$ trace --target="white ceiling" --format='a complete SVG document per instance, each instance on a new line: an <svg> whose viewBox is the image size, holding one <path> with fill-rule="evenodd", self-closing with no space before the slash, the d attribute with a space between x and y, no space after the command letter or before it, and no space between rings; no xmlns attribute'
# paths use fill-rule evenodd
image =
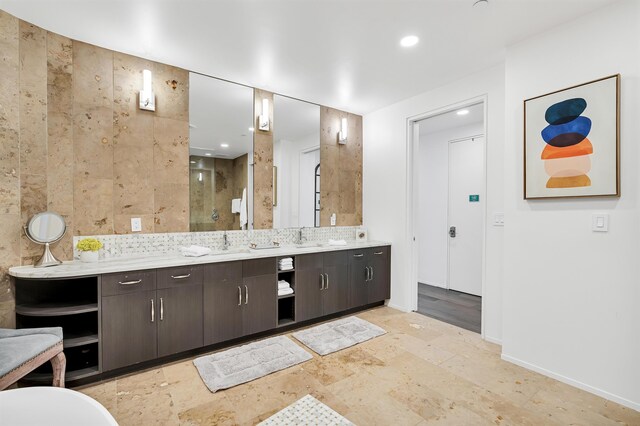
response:
<svg viewBox="0 0 640 426"><path fill-rule="evenodd" d="M0 8L34 24L69 37L116 50L356 113L365 113L444 84L503 61L506 46L613 2L615 0L491 0L488 6L472 7L473 0L100 0L0 0ZM399 46L399 39L408 33L420 36L420 44L405 50Z"/></svg>
<svg viewBox="0 0 640 426"><path fill-rule="evenodd" d="M431 133L438 132L475 124L482 123L484 120L484 103L480 103L474 105L434 116L419 122L419 132L420 136ZM456 112L460 110L469 110L468 114L464 115L458 115Z"/></svg>

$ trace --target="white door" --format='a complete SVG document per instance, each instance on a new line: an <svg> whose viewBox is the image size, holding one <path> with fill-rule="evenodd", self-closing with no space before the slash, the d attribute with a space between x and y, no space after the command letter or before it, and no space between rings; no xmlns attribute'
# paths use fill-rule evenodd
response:
<svg viewBox="0 0 640 426"><path fill-rule="evenodd" d="M484 165L484 137L476 137L463 140L449 142L449 200L448 204L449 246L449 289L480 296L482 291L481 286L482 281L483 207L485 202L483 193Z"/></svg>

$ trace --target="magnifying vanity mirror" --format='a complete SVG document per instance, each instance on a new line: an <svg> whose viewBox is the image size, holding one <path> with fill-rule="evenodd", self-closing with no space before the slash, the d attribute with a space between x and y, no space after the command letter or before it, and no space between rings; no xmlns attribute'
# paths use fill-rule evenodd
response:
<svg viewBox="0 0 640 426"><path fill-rule="evenodd" d="M274 113L274 137L273 156L277 202L273 208L273 228L308 227L320 227L320 106L276 94L273 101Z"/></svg>
<svg viewBox="0 0 640 426"><path fill-rule="evenodd" d="M252 220L253 178L251 167L253 160L253 89L245 86L191 72L189 88L190 136L190 231L213 231L251 229Z"/></svg>
<svg viewBox="0 0 640 426"><path fill-rule="evenodd" d="M32 217L24 228L25 233L28 238L35 243L40 244L44 244L44 251L42 256L34 265L34 267L44 267L57 265L63 263L54 257L50 250L50 245L62 239L66 231L66 225L63 217L54 212L43 212L37 214Z"/></svg>

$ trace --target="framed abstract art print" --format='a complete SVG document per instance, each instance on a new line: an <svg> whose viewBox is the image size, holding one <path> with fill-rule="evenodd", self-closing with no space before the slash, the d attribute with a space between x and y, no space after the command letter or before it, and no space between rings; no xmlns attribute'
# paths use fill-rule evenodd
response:
<svg viewBox="0 0 640 426"><path fill-rule="evenodd" d="M524 101L524 199L574 197L619 196L619 74L600 79L529 99Z"/></svg>

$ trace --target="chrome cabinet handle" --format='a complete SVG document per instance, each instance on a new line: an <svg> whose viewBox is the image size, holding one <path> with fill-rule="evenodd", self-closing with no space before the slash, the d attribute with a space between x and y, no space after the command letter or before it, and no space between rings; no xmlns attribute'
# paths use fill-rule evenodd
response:
<svg viewBox="0 0 640 426"><path fill-rule="evenodd" d="M241 306L242 304L242 291L240 286L238 286L238 306Z"/></svg>
<svg viewBox="0 0 640 426"><path fill-rule="evenodd" d="M374 252L374 255L382 255L383 253L383 251L379 251L381 252Z"/></svg>
<svg viewBox="0 0 640 426"><path fill-rule="evenodd" d="M142 279L137 279L139 280L125 281L126 282L119 281L118 284L123 285L133 285L138 284L142 282Z"/></svg>
<svg viewBox="0 0 640 426"><path fill-rule="evenodd" d="M321 273L320 275L321 279L321 290L324 290L325 284L325 279L324 274Z"/></svg>
<svg viewBox="0 0 640 426"><path fill-rule="evenodd" d="M154 299L151 299L151 322L154 322L155 320L155 314L154 303Z"/></svg>
<svg viewBox="0 0 640 426"><path fill-rule="evenodd" d="M180 275L175 276L171 275L171 278L176 279L183 279L188 278L192 275L189 273L188 274Z"/></svg>
<svg viewBox="0 0 640 426"><path fill-rule="evenodd" d="M163 321L163 298L160 298L160 320Z"/></svg>
<svg viewBox="0 0 640 426"><path fill-rule="evenodd" d="M326 276L326 284L325 289L328 289L329 287L329 275L325 273L324 275Z"/></svg>
<svg viewBox="0 0 640 426"><path fill-rule="evenodd" d="M371 271L371 275L369 276L371 276L370 280L371 282L374 278L374 269L371 265L370 269Z"/></svg>
<svg viewBox="0 0 640 426"><path fill-rule="evenodd" d="M366 267L367 275L366 282L372 281L371 280L371 271L369 266Z"/></svg>
<svg viewBox="0 0 640 426"><path fill-rule="evenodd" d="M245 305L248 304L249 300L249 294L247 285L243 286L245 287Z"/></svg>
<svg viewBox="0 0 640 426"><path fill-rule="evenodd" d="M365 255L363 254L354 254L353 257L362 257Z"/></svg>

